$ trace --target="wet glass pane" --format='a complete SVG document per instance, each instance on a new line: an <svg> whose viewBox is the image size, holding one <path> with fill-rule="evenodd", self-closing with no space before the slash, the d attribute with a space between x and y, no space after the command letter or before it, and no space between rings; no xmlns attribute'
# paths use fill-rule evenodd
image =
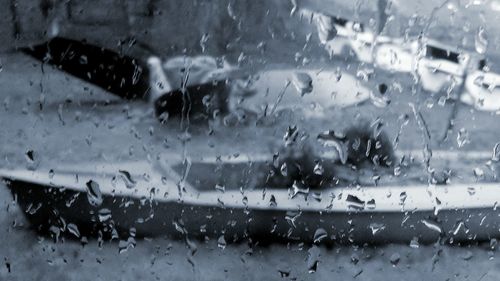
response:
<svg viewBox="0 0 500 281"><path fill-rule="evenodd" d="M498 264L496 254L500 228L500 179L500 57L497 49L500 0L413 1L391 0L255 0L187 0L91 0L71 1L47 0L3 0L0 12L0 158L0 260L0 280L240 280L380 280L496 280Z"/></svg>

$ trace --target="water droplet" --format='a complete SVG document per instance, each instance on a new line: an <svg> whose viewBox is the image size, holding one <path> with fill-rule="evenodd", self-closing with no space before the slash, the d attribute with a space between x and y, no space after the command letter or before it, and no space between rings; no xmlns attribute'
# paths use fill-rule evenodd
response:
<svg viewBox="0 0 500 281"><path fill-rule="evenodd" d="M405 201L407 198L407 193L405 192L401 192L400 195L400 205L404 205Z"/></svg>
<svg viewBox="0 0 500 281"><path fill-rule="evenodd" d="M42 207L42 203L41 202L37 203L39 204L33 205L33 203L30 203L26 209L26 211L25 212L31 215L32 215L36 214L41 207Z"/></svg>
<svg viewBox="0 0 500 281"><path fill-rule="evenodd" d="M358 264L359 260L360 260L359 256L355 253L354 252L351 256L351 261L354 265Z"/></svg>
<svg viewBox="0 0 500 281"><path fill-rule="evenodd" d="M384 83L382 83L378 85L378 89L379 91L382 95L385 94L388 88L388 86Z"/></svg>
<svg viewBox="0 0 500 281"><path fill-rule="evenodd" d="M395 253L391 255L390 260L390 261L393 266L397 266L397 265L400 261L401 257L399 253Z"/></svg>
<svg viewBox="0 0 500 281"><path fill-rule="evenodd" d="M98 211L98 216L99 222L104 222L111 219L112 215L112 214L111 210L107 209L108 208L103 208Z"/></svg>
<svg viewBox="0 0 500 281"><path fill-rule="evenodd" d="M274 153L273 156L273 167L275 168L279 168L279 153Z"/></svg>
<svg viewBox="0 0 500 281"><path fill-rule="evenodd" d="M136 183L137 183L133 178L129 172L124 170L119 170L119 174L126 186L126 187L130 189L135 187Z"/></svg>
<svg viewBox="0 0 500 281"><path fill-rule="evenodd" d="M359 198L359 197L349 194L348 194L346 199L347 205L348 203L348 208L356 210L363 210L365 207L365 202L360 199Z"/></svg>
<svg viewBox="0 0 500 281"><path fill-rule="evenodd" d="M329 41L333 40L336 35L337 35L337 31L334 25L334 23L332 17L326 15L320 14L316 14L316 18L318 34L321 43L325 44Z"/></svg>
<svg viewBox="0 0 500 281"><path fill-rule="evenodd" d="M484 169L482 169L478 167L476 167L475 169L474 167L473 173L476 178L476 180L480 180L480 179L484 178L485 174L483 170Z"/></svg>
<svg viewBox="0 0 500 281"><path fill-rule="evenodd" d="M490 246L489 244L490 249L494 251L495 250L496 250L498 244L498 240L496 238L492 238L490 241Z"/></svg>
<svg viewBox="0 0 500 281"><path fill-rule="evenodd" d="M394 176L395 176L397 177L401 175L401 166L398 165L394 167Z"/></svg>
<svg viewBox="0 0 500 281"><path fill-rule="evenodd" d="M294 198L297 194L301 193L300 194L308 195L309 193L309 188L304 186L304 185L296 181L295 180L292 186L291 195L290 193L291 198Z"/></svg>
<svg viewBox="0 0 500 281"><path fill-rule="evenodd" d="M247 58L247 57L244 52L241 52L239 56L238 55L237 64L238 66L242 66L241 65Z"/></svg>
<svg viewBox="0 0 500 281"><path fill-rule="evenodd" d="M473 195L477 192L476 191L474 187L468 187L467 190L470 196L471 195L472 196Z"/></svg>
<svg viewBox="0 0 500 281"><path fill-rule="evenodd" d="M216 184L215 187L216 190L221 192L224 193L225 191L225 187L224 185Z"/></svg>
<svg viewBox="0 0 500 281"><path fill-rule="evenodd" d="M320 253L320 249L315 245L313 245L308 251L307 266L309 274L310 273L314 273L317 271L317 267L319 262Z"/></svg>
<svg viewBox="0 0 500 281"><path fill-rule="evenodd" d="M85 137L85 141L89 147L90 146L92 145L92 137L93 136L89 135Z"/></svg>
<svg viewBox="0 0 500 281"><path fill-rule="evenodd" d="M391 101L388 96L380 94L381 93L376 93L373 91L371 91L370 94L370 99L371 101L376 107L383 108L387 107L391 102Z"/></svg>
<svg viewBox="0 0 500 281"><path fill-rule="evenodd" d="M288 146L296 142L298 135L298 131L297 126L289 126L283 138L283 139L285 142L285 146Z"/></svg>
<svg viewBox="0 0 500 281"><path fill-rule="evenodd" d="M469 139L469 135L467 130L465 128L461 128L458 133L457 138L457 143L459 148L463 147L465 144L470 143Z"/></svg>
<svg viewBox="0 0 500 281"><path fill-rule="evenodd" d="M228 14L233 20L237 20L237 16L232 5L231 6L231 2L229 2L227 8L227 12Z"/></svg>
<svg viewBox="0 0 500 281"><path fill-rule="evenodd" d="M356 74L356 77L363 81L369 81L372 76L373 76L375 70L371 69L363 68L365 69L359 69Z"/></svg>
<svg viewBox="0 0 500 281"><path fill-rule="evenodd" d="M56 225L52 225L49 227L49 231L52 236L54 240L54 242L57 242L59 239L61 231L60 227L54 226Z"/></svg>
<svg viewBox="0 0 500 281"><path fill-rule="evenodd" d="M270 201L269 205L271 206L269 207L276 207L277 205L276 199L274 195L271 195Z"/></svg>
<svg viewBox="0 0 500 281"><path fill-rule="evenodd" d="M372 233L372 235L375 235L385 229L385 224L381 223L372 222L374 223L370 223L369 228L371 229Z"/></svg>
<svg viewBox="0 0 500 281"><path fill-rule="evenodd" d="M319 228L315 231L314 235L314 239L313 241L314 243L318 243L320 242L325 238L328 236L328 235L325 229L321 228Z"/></svg>
<svg viewBox="0 0 500 281"><path fill-rule="evenodd" d="M266 50L266 46L267 46L266 42L262 41L258 43L257 48L257 49L261 51L261 53L264 53Z"/></svg>
<svg viewBox="0 0 500 281"><path fill-rule="evenodd" d="M285 216L286 221L290 224L289 225L293 227L294 229L296 226L295 222L301 215L301 213L300 212L288 211L287 212Z"/></svg>
<svg viewBox="0 0 500 281"><path fill-rule="evenodd" d="M322 163L317 163L314 167L313 172L315 173L313 174L319 175L323 175L324 171L324 169L322 165L320 164Z"/></svg>
<svg viewBox="0 0 500 281"><path fill-rule="evenodd" d="M436 171L432 173L432 178L431 180L432 184L446 185L447 184L450 182L451 172L452 171Z"/></svg>
<svg viewBox="0 0 500 281"><path fill-rule="evenodd" d="M69 208L76 200L80 194L80 193L77 192L75 193L67 200L65 205Z"/></svg>
<svg viewBox="0 0 500 281"><path fill-rule="evenodd" d="M58 115L59 119L63 126L65 125L65 122L63 116L63 104L61 104L63 103L59 104L57 112L58 112Z"/></svg>
<svg viewBox="0 0 500 281"><path fill-rule="evenodd" d="M33 150L29 150L25 153L27 161L31 163L33 163L35 160L35 154Z"/></svg>
<svg viewBox="0 0 500 281"><path fill-rule="evenodd" d="M88 203L94 206L98 206L101 205L103 200L100 188L98 183L92 180L91 180L86 183L87 191Z"/></svg>
<svg viewBox="0 0 500 281"><path fill-rule="evenodd" d="M302 72L295 72L293 76L292 82L293 84L297 90L301 95L302 96L306 94L311 93L313 89L312 80L312 79L309 74Z"/></svg>
<svg viewBox="0 0 500 281"><path fill-rule="evenodd" d="M488 45L488 39L485 32L485 30L482 26L480 27L479 27L478 31L475 37L475 47L476 51L480 54L484 54L486 52Z"/></svg>
<svg viewBox="0 0 500 281"><path fill-rule="evenodd" d="M206 49L206 44L208 41L210 37L208 33L204 33L206 34L203 34L200 40L200 45L202 49L203 54L204 53Z"/></svg>
<svg viewBox="0 0 500 281"><path fill-rule="evenodd" d="M431 230L435 231L439 233L442 233L442 229L441 228L437 223L427 220L421 220L421 221L425 226Z"/></svg>
<svg viewBox="0 0 500 281"><path fill-rule="evenodd" d="M315 200L319 202L321 202L322 198L322 193L320 192L312 192L312 193L311 197Z"/></svg>
<svg viewBox="0 0 500 281"><path fill-rule="evenodd" d="M80 233L78 228L75 224L71 223L70 222L67 226L67 230L77 238L80 238Z"/></svg>
<svg viewBox="0 0 500 281"><path fill-rule="evenodd" d="M458 234L461 229L464 229L464 232L467 233L468 231L466 226L464 222L460 220L461 221L458 221L455 225L452 230L452 233L454 236Z"/></svg>
<svg viewBox="0 0 500 281"><path fill-rule="evenodd" d="M461 255L461 257L462 259L467 261L473 258L473 253L470 251L466 251L465 253Z"/></svg>
<svg viewBox="0 0 500 281"><path fill-rule="evenodd" d="M119 243L119 253L121 254L125 252L130 248L135 248L136 244L136 242L134 238L132 237L130 237L126 240L120 240Z"/></svg>
<svg viewBox="0 0 500 281"><path fill-rule="evenodd" d="M225 239L224 235L222 235L218 238L217 243L218 247L224 250L226 248L227 244L227 243Z"/></svg>
<svg viewBox="0 0 500 281"><path fill-rule="evenodd" d="M282 176L286 177L288 173L287 170L288 172L287 166L285 161L281 166L280 169L280 173L281 171Z"/></svg>
<svg viewBox="0 0 500 281"><path fill-rule="evenodd" d="M89 64L88 63L88 57L85 55L81 55L79 59L79 63L83 65Z"/></svg>
<svg viewBox="0 0 500 281"><path fill-rule="evenodd" d="M492 161L496 162L500 161L500 142L496 143L493 149L492 160Z"/></svg>
<svg viewBox="0 0 500 281"><path fill-rule="evenodd" d="M409 246L412 248L417 249L415 248L419 248L420 245L418 241L418 237L413 237L411 241L410 242Z"/></svg>
<svg viewBox="0 0 500 281"><path fill-rule="evenodd" d="M348 155L348 147L346 143L342 141L345 137L343 135L333 131L327 131L318 135L317 138L318 142L323 146L327 148L334 148L338 154L340 160L342 164L346 164L347 163Z"/></svg>
<svg viewBox="0 0 500 281"><path fill-rule="evenodd" d="M290 269L286 268L288 269L278 269L278 273L279 273L281 278L286 278L290 276Z"/></svg>
<svg viewBox="0 0 500 281"><path fill-rule="evenodd" d="M376 208L376 204L375 199L372 199L366 202L366 204L367 209L368 209L372 210Z"/></svg>

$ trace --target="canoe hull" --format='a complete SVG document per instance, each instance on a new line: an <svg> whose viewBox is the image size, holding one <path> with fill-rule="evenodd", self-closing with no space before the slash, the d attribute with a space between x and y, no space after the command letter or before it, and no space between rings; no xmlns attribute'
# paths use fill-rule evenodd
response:
<svg viewBox="0 0 500 281"><path fill-rule="evenodd" d="M203 239L216 239L224 235L226 241L241 241L250 237L261 242L298 240L310 243L320 236L318 229L323 228L328 235L321 241L328 243L353 243L357 244L370 243L407 243L412 240L416 240L420 243L433 243L440 240L453 243L485 240L500 237L500 211L493 208L483 208L443 210L436 214L432 211L366 212L349 211L343 212L331 212L327 210L307 211L285 211L272 208L255 210L248 209L242 204L241 208L226 208L222 203L216 206L186 204L181 201L158 201L141 198L126 197L103 194L102 203L98 206L90 205L86 192L34 184L18 180L6 182L30 223L39 231L47 233L54 226L64 232L66 225L71 223L77 226L81 235L112 237L113 230L121 238L126 238L132 230L136 236L146 237L163 236L180 239L185 237Z"/></svg>

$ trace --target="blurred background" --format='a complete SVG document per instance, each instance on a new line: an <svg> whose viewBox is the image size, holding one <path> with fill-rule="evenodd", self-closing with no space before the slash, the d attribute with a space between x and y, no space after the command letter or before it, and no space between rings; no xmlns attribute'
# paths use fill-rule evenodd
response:
<svg viewBox="0 0 500 281"><path fill-rule="evenodd" d="M139 114L129 106L118 102L116 107L123 114L110 116L107 108L81 109L70 103L61 106L55 101L86 99L81 96L108 103L113 100L100 89L74 80L52 68L43 68L40 64L18 53L18 48L41 43L55 36L81 40L120 52L143 56L140 49L148 48L163 56L206 54L227 58L230 62L241 65L281 64L295 66L302 65L306 56L310 64L329 64L344 69L361 67L357 62L335 60L331 61L318 40L315 26L294 11L301 7L362 22L376 30L381 24L381 34L398 37L425 35L467 50L473 50L477 33L483 28L489 42L486 52L493 68L499 64L497 47L500 42L500 2L496 0L419 1L325 0L258 0L248 1L226 0L215 1L203 0L64 0L0 0L0 102L0 146L1 166L25 165L25 151L34 150L43 158L51 155L58 159L76 158L80 160L137 158L156 153L150 143L164 143L161 137L149 136L150 127L158 130L156 123L136 123L134 118ZM335 279L376 280L386 279L403 280L498 280L499 265L496 240L459 246L436 245L370 245L318 247L298 242L264 245L236 244L223 248L214 241L197 241L195 256L185 242L160 238L138 240L135 248L119 253L118 243L92 240L87 242L63 241L55 242L31 231L8 190L1 188L0 193L0 257L0 280L297 280ZM466 149L489 151L498 138L497 115L473 112L467 108L457 114L457 128L467 127L471 141ZM396 83L407 93L412 89L413 77L386 73L379 79ZM429 107L422 112L435 114L429 125L432 133L443 129L443 109ZM319 255L319 263L316 273L308 272L309 255ZM448 148L457 146L454 136L444 146ZM415 142L416 135L406 134L406 143ZM121 147L114 144L117 138L128 144ZM41 103L49 112L39 109ZM82 149L75 154L75 147Z"/></svg>

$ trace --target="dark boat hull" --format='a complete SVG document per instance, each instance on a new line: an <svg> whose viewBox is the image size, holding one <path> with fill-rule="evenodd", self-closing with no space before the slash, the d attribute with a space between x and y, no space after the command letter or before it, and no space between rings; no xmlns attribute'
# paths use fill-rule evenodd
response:
<svg viewBox="0 0 500 281"><path fill-rule="evenodd" d="M283 210L264 209L231 208L222 206L209 206L186 204L181 201L160 202L146 198L133 198L104 194L101 206L94 206L88 203L87 193L15 180L6 182L18 203L31 223L38 231L47 232L54 226L65 232L67 224L71 223L77 226L81 235L111 237L114 230L122 238L127 237L131 231L135 235L144 237L163 236L174 238L197 238L202 239L224 237L226 241L240 241L249 237L261 241L283 241L298 240L306 242L312 242L319 237L320 229L324 229L328 236L321 240L328 243L406 243L413 240L423 243L432 243L441 239L448 242L461 242L484 240L499 237L500 221L500 211L492 208L481 208L442 210L436 214L432 211L384 212L375 212L371 213L354 211L338 212L330 212L325 210L288 212Z"/></svg>

